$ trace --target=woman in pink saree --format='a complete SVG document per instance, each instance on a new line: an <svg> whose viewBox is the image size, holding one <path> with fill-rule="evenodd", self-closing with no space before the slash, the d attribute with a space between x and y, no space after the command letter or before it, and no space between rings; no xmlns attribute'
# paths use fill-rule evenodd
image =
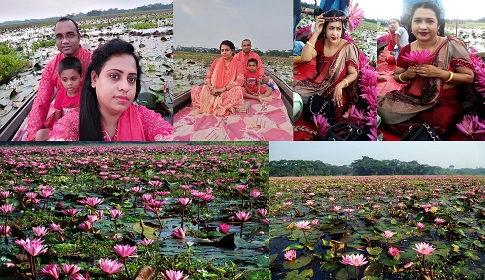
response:
<svg viewBox="0 0 485 280"><path fill-rule="evenodd" d="M142 106L133 104L141 89L141 83L140 78L141 70L138 57L135 55L133 46L129 43L119 39L113 39L96 49L93 54L92 61L88 68L81 95L80 107L72 110L55 124L50 134L50 140L73 141L148 141L171 140L173 136L173 127L158 114Z"/></svg>
<svg viewBox="0 0 485 280"><path fill-rule="evenodd" d="M230 113L234 114L239 110L244 109L244 100L243 102L244 89L242 86L244 82L243 72L241 66L237 64L235 59L233 59L235 47L231 41L225 40L220 45L221 57L214 60L206 77L204 85L193 87L191 91L192 106L197 109L197 114L213 114L219 116L224 116Z"/></svg>

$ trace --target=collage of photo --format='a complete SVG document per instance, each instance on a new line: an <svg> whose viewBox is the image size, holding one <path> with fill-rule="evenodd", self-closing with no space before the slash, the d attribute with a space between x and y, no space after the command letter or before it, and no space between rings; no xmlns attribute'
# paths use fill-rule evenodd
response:
<svg viewBox="0 0 485 280"><path fill-rule="evenodd" d="M485 17L477 2L472 0L253 0L192 0L40 1L20 0L4 7L0 23L0 279L117 279L140 280L233 279L424 280L485 279L485 41Z"/></svg>

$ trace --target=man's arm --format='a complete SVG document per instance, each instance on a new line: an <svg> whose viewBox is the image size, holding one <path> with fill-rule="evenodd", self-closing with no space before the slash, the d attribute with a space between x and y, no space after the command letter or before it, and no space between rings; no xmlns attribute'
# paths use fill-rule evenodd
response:
<svg viewBox="0 0 485 280"><path fill-rule="evenodd" d="M55 76L56 71L53 71L54 65L56 63L48 63L42 74L41 80L39 86L38 91L33 104L29 117L27 127L27 141L34 141L37 131L42 128L47 116L51 101L54 94L55 82Z"/></svg>

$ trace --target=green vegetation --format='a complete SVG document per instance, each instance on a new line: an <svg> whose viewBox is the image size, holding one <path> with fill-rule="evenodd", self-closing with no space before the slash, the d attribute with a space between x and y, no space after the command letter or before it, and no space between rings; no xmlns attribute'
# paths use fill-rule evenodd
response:
<svg viewBox="0 0 485 280"><path fill-rule="evenodd" d="M54 40L56 39L52 39L48 40L36 42L35 41L32 45L33 52L34 51L40 48L46 47L50 47L55 46L56 41Z"/></svg>
<svg viewBox="0 0 485 280"><path fill-rule="evenodd" d="M445 168L418 163L417 161L405 162L394 159L392 160L376 160L363 155L362 159L355 160L348 166L337 166L325 163L321 161L290 160L270 161L270 176L274 177L291 176L324 176L347 175L365 176L376 175L485 175L485 168L478 168L474 169L470 168L456 169L452 166Z"/></svg>
<svg viewBox="0 0 485 280"><path fill-rule="evenodd" d="M136 23L132 25L131 25L127 28L136 29L144 29L157 28L158 26L158 24L157 23L149 22L145 22L141 23Z"/></svg>
<svg viewBox="0 0 485 280"><path fill-rule="evenodd" d="M7 83L11 77L27 69L29 65L29 61L17 55L14 48L12 48L6 45L0 44L0 84Z"/></svg>

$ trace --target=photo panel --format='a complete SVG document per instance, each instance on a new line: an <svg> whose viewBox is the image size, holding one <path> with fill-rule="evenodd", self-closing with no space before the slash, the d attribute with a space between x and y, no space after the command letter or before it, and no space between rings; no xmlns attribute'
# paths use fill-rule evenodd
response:
<svg viewBox="0 0 485 280"><path fill-rule="evenodd" d="M417 279L428 278L442 279L485 278L482 237L485 233L483 226L483 196L485 177L485 146L478 142L465 143L461 142L382 142L378 143L364 142L355 143L333 142L294 142L270 142L269 191L271 224L269 246L271 279Z"/></svg>
<svg viewBox="0 0 485 280"><path fill-rule="evenodd" d="M221 1L197 1L182 0L174 2L174 64L175 99L174 104L174 141L205 141L209 140L224 141L289 141L293 139L292 110L292 92L290 88L293 81L291 51L291 21L292 3L288 0L278 2L269 0L259 1L254 0L241 2L225 0Z"/></svg>
<svg viewBox="0 0 485 280"><path fill-rule="evenodd" d="M97 145L70 144L32 145L1 145L0 154L3 160L0 168L1 206L2 222L0 226L2 255L2 275L7 276L41 278L114 279L137 279L238 279L269 279L268 258L269 231L268 168L268 142L167 142L163 143L104 143Z"/></svg>
<svg viewBox="0 0 485 280"><path fill-rule="evenodd" d="M128 1L97 3L91 1L80 3L68 1L61 7L54 1L36 4L19 1L5 8L6 17L2 17L0 41L2 52L0 75L1 102L0 111L0 140L29 141L35 140L39 130L44 129L44 134L36 140L47 140L56 120L56 109L61 118L81 103L80 97L85 77L91 80L91 73L87 74L88 66L91 62L91 53L112 40L119 39L133 46L132 54L138 58L141 71L136 77L141 81L139 86L131 88L133 78L129 77L130 89L126 90L124 85L116 89L105 91L107 95L119 95L116 105L131 106L131 99L136 104L155 111L145 114L147 110L139 109L143 114L135 112L128 121L136 119L136 115L141 115L141 126L147 130L160 130L156 137L152 135L134 138L135 132L132 126L129 130L126 125L113 125L119 131L130 131L125 137L119 133L108 133L109 128L99 128L105 131L97 140L134 141L172 139L172 109L173 105L172 86L173 61L172 57L173 35L173 10L171 2L147 0L134 4ZM64 57L75 55L81 61L82 71L79 85L62 85L58 65ZM79 125L75 118L69 118L75 125L65 120L61 123L68 130L77 131ZM73 20L62 20L59 25L66 25L72 35L56 28L57 22L62 16ZM63 135L50 139L78 140L79 136ZM114 67L119 70L127 63L121 62ZM105 59L100 57L98 65L104 65ZM127 111L111 108L121 114ZM105 49L100 53L110 53L110 49ZM59 100L59 104L55 106L55 96ZM109 107L101 105L102 111ZM103 104L96 93L97 101ZM129 65L136 67L132 60Z"/></svg>
<svg viewBox="0 0 485 280"><path fill-rule="evenodd" d="M376 8L371 1L294 1L294 45L293 49L294 61L294 83L293 88L295 93L294 110L294 141L311 140L335 140L374 141L380 139L377 133L376 88L376 42L377 20Z"/></svg>
<svg viewBox="0 0 485 280"><path fill-rule="evenodd" d="M431 0L429 1L392 1L386 12L379 15L377 68L378 72L378 113L381 119L379 130L383 140L430 140L434 139L462 141L471 140L483 140L484 135L482 130L485 111L483 106L484 98L482 89L485 84L483 73L484 66L483 55L485 48L483 43L484 33L482 14L471 8L474 2L468 0L464 1ZM428 18L431 22L419 21L423 18Z"/></svg>

